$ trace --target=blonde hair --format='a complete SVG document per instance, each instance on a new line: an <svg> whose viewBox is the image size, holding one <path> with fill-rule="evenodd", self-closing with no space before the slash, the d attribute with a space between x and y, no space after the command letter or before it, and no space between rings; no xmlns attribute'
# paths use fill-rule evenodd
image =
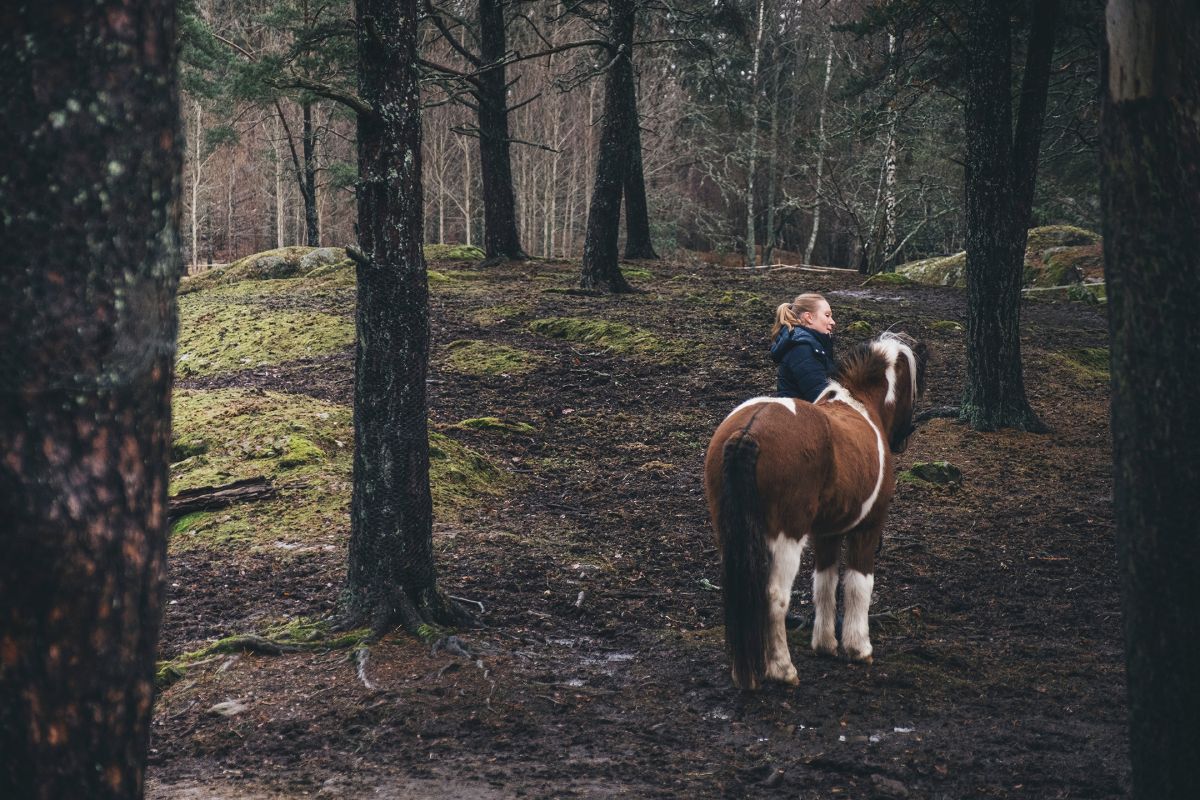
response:
<svg viewBox="0 0 1200 800"><path fill-rule="evenodd" d="M821 294L813 292L808 292L796 296L791 303L785 303L778 306L776 310L775 319L770 338L774 340L785 326L789 331L798 326L802 326L801 317L804 313L817 314L822 303L827 302Z"/></svg>

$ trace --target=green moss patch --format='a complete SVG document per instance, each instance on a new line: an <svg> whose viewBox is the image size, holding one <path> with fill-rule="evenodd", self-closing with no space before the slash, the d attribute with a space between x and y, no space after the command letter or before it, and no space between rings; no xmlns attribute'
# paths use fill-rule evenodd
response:
<svg viewBox="0 0 1200 800"><path fill-rule="evenodd" d="M961 470L956 466L946 461L914 463L910 468L897 474L897 480L906 483L929 484L952 487L961 486L963 478Z"/></svg>
<svg viewBox="0 0 1200 800"><path fill-rule="evenodd" d="M964 330L963 326L958 322L949 320L940 320L932 323L930 327L935 331L949 333L956 333Z"/></svg>
<svg viewBox="0 0 1200 800"><path fill-rule="evenodd" d="M545 360L542 356L532 352L498 344L474 340L457 340L447 345L447 354L444 360L449 367L459 372L475 375L525 374L535 369Z"/></svg>
<svg viewBox="0 0 1200 800"><path fill-rule="evenodd" d="M563 339L567 341L601 347L619 353L629 353L646 355L657 354L667 354L671 349L655 335L645 330L614 321L566 317L533 320L528 327L534 333L546 337Z"/></svg>
<svg viewBox="0 0 1200 800"><path fill-rule="evenodd" d="M1093 347L1089 348L1075 348L1054 355L1079 378L1087 380L1100 380L1107 381L1110 376L1109 368L1110 356L1109 349L1105 347Z"/></svg>
<svg viewBox="0 0 1200 800"><path fill-rule="evenodd" d="M633 267L622 267L620 271L625 278L632 281L652 281L655 277L653 273L646 269Z"/></svg>
<svg viewBox="0 0 1200 800"><path fill-rule="evenodd" d="M235 302L225 294L204 292L179 298L180 328L177 354L177 376L188 377L236 371L264 364L276 364L304 357L334 352L354 343L355 331L353 321L330 314L297 310L270 309L252 302Z"/></svg>
<svg viewBox="0 0 1200 800"><path fill-rule="evenodd" d="M507 422L496 417L486 416L487 417L468 418L448 426L450 429L529 434L536 430L532 425L522 422Z"/></svg>
<svg viewBox="0 0 1200 800"><path fill-rule="evenodd" d="M424 256L427 261L481 261L485 259L486 255L482 249L474 245L452 244L425 244L424 249Z"/></svg>
<svg viewBox="0 0 1200 800"><path fill-rule="evenodd" d="M514 476L501 470L490 459L442 434L434 432L430 434L430 479L433 487L435 516L453 516L455 512L476 507L481 496L500 496L511 490L517 482Z"/></svg>

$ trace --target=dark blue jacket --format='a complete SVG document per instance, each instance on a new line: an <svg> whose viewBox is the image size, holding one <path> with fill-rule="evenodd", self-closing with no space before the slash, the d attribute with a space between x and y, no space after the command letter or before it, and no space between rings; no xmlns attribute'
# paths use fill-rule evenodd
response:
<svg viewBox="0 0 1200 800"><path fill-rule="evenodd" d="M814 401L826 386L834 370L832 337L797 325L789 331L786 327L781 330L770 349L771 357L777 365L777 394L782 397L801 398L810 402Z"/></svg>

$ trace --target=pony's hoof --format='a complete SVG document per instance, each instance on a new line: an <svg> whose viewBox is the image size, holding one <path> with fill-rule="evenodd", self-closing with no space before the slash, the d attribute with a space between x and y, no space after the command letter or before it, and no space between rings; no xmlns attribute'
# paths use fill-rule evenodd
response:
<svg viewBox="0 0 1200 800"><path fill-rule="evenodd" d="M847 656L851 662L863 664L869 666L873 664L873 658L872 651L868 650L865 652L855 650L853 651L847 650Z"/></svg>
<svg viewBox="0 0 1200 800"><path fill-rule="evenodd" d="M838 655L838 651L836 639L826 642L815 640L812 643L812 649L817 655L835 657Z"/></svg>
<svg viewBox="0 0 1200 800"><path fill-rule="evenodd" d="M766 678L770 680L793 686L798 686L800 682L797 671L792 663L787 665L786 669L780 670L769 669Z"/></svg>

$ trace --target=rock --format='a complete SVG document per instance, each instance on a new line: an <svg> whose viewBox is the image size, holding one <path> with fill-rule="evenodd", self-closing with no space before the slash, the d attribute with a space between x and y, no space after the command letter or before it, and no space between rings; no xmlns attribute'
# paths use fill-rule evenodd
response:
<svg viewBox="0 0 1200 800"><path fill-rule="evenodd" d="M231 717L244 712L248 710L249 706L237 700L227 700L216 704L209 709L207 713L227 717Z"/></svg>
<svg viewBox="0 0 1200 800"><path fill-rule="evenodd" d="M316 268L342 262L346 257L345 250L341 248L329 247L317 248L306 254L300 260L300 271L305 273Z"/></svg>
<svg viewBox="0 0 1200 800"><path fill-rule="evenodd" d="M908 798L910 793L906 786L900 781L878 774L872 774L871 779L879 796L891 798Z"/></svg>

